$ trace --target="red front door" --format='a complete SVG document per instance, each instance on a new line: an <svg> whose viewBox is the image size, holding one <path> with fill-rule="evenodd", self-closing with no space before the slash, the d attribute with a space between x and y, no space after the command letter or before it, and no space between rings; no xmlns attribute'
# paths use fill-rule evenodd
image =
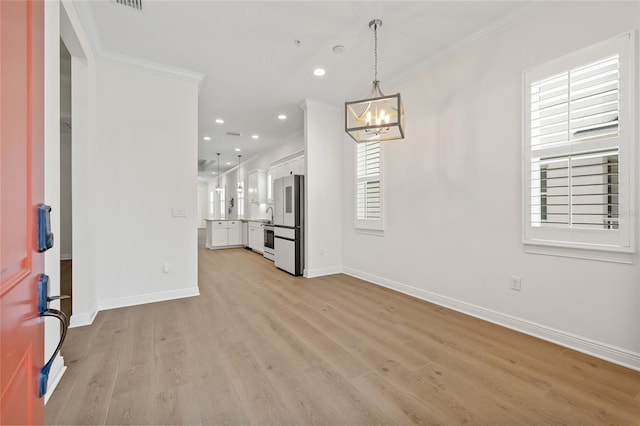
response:
<svg viewBox="0 0 640 426"><path fill-rule="evenodd" d="M43 256L37 250L37 207L44 199L43 156L43 42L43 5L42 1L0 0L0 246L0 424L43 424L44 399L38 397L40 369L43 363L44 322L38 315L37 298L37 283L39 274L43 272Z"/></svg>

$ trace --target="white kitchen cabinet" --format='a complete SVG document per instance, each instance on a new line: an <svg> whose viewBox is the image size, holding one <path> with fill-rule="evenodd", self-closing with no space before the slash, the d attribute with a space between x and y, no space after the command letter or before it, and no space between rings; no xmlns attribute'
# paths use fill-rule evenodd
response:
<svg viewBox="0 0 640 426"><path fill-rule="evenodd" d="M275 201L275 194L274 181L279 178L291 175L305 175L305 158L304 153L300 155L281 162L271 167L268 172L268 181L267 200L270 204Z"/></svg>
<svg viewBox="0 0 640 426"><path fill-rule="evenodd" d="M273 179L274 181L273 175L274 171L274 167L271 167L267 173L267 203L272 203L273 201Z"/></svg>
<svg viewBox="0 0 640 426"><path fill-rule="evenodd" d="M246 247L249 247L248 236L248 222L242 222L241 225L241 244Z"/></svg>
<svg viewBox="0 0 640 426"><path fill-rule="evenodd" d="M256 170L248 175L247 194L247 198L250 203L258 204L265 203L267 198L266 172L263 170Z"/></svg>
<svg viewBox="0 0 640 426"><path fill-rule="evenodd" d="M241 223L237 221L232 221L227 223L229 224L227 229L228 233L228 245L233 246L238 246L242 244L241 233Z"/></svg>
<svg viewBox="0 0 640 426"><path fill-rule="evenodd" d="M242 244L241 237L241 223L237 221L211 220L207 220L207 248L219 248L239 246Z"/></svg>
<svg viewBox="0 0 640 426"><path fill-rule="evenodd" d="M274 202L274 206L276 206L274 210L274 224L283 224L284 220L284 213L282 208L278 208L277 206L282 206L284 198L283 189L284 191L283 183L283 179L276 179L273 184Z"/></svg>
<svg viewBox="0 0 640 426"><path fill-rule="evenodd" d="M225 223L224 228L222 224L225 222L215 222L212 231L212 247L220 247L228 245L228 232Z"/></svg>
<svg viewBox="0 0 640 426"><path fill-rule="evenodd" d="M264 223L251 221L248 226L248 236L249 248L259 253L263 253L264 249Z"/></svg>

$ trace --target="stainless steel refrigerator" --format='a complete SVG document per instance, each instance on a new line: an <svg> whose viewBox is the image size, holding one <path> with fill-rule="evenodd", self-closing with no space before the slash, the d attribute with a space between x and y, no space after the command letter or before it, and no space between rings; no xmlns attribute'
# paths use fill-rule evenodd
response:
<svg viewBox="0 0 640 426"><path fill-rule="evenodd" d="M274 180L274 262L275 266L294 275L302 275L304 266L304 247L303 243L304 225L304 175L290 175Z"/></svg>

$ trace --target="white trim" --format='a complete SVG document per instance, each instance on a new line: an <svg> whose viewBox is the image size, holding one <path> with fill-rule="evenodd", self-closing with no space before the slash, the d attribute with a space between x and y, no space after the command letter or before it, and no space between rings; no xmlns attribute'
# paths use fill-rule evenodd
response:
<svg viewBox="0 0 640 426"><path fill-rule="evenodd" d="M464 51L483 40L495 32L507 26L517 24L522 18L550 7L553 3L533 2L504 17L486 27L454 44L444 49L439 51L391 78L387 82L387 87L392 87L422 72L433 65L444 61L454 55Z"/></svg>
<svg viewBox="0 0 640 426"><path fill-rule="evenodd" d="M343 267L344 273L399 292L493 323L581 352L640 372L640 353L630 351L536 323L462 301L374 275L353 268Z"/></svg>
<svg viewBox="0 0 640 426"><path fill-rule="evenodd" d="M320 108L331 111L338 112L343 112L343 108L342 110L340 106L335 105L306 98L297 105L304 111L307 111L308 107L311 106Z"/></svg>
<svg viewBox="0 0 640 426"><path fill-rule="evenodd" d="M131 306L135 306L144 304L190 297L199 296L199 288L196 286L188 289L166 291L126 297L109 299L103 300L99 302L98 307L99 311L112 309Z"/></svg>
<svg viewBox="0 0 640 426"><path fill-rule="evenodd" d="M69 328L73 328L91 325L95 319L99 311L97 310L84 314L73 314L71 315Z"/></svg>
<svg viewBox="0 0 640 426"><path fill-rule="evenodd" d="M305 152L304 148L303 148L291 154L274 161L274 162L270 163L269 168L270 169L275 166L279 165L293 159L295 159L299 157L303 157L305 156Z"/></svg>
<svg viewBox="0 0 640 426"><path fill-rule="evenodd" d="M343 268L340 266L333 266L329 267L326 267L309 270L305 269L304 274L304 278L313 278L323 276L338 274L343 272Z"/></svg>
<svg viewBox="0 0 640 426"><path fill-rule="evenodd" d="M634 122L634 106L637 101L637 88L635 80L635 31L624 33L553 59L523 71L522 76L522 210L522 244L596 251L604 255L593 255L598 260L612 258L604 252L615 252L622 253L635 253L635 219L624 213L633 209L635 187L634 176L637 161L634 157L633 147L636 141L635 126L627 123ZM531 86L533 82L566 72L568 77L574 68L615 54L619 55L620 113L620 124L617 137L577 142L571 139L559 147L549 146L536 147L532 145L531 124ZM532 163L534 159L546 156L563 156L568 158L574 155L605 150L619 150L619 209L619 230L586 229L569 227L548 227L532 225L531 189L532 173ZM552 250L546 250L545 254L553 255Z"/></svg>
<svg viewBox="0 0 640 426"><path fill-rule="evenodd" d="M89 8L89 3L69 0L60 0L64 10L64 14L67 15L82 49L84 54L83 57L89 59L93 59L98 56L102 50L101 42L93 16ZM78 52L71 52L73 56L78 56ZM71 48L68 44L66 48ZM77 33L81 30L82 34Z"/></svg>
<svg viewBox="0 0 640 426"><path fill-rule="evenodd" d="M355 233L357 234L370 235L383 237L384 235L384 229L378 229L359 227L356 225L355 229Z"/></svg>
<svg viewBox="0 0 640 426"><path fill-rule="evenodd" d="M52 367L50 371L49 379L47 385L47 391L44 396L44 404L46 405L49 399L55 390L57 386L62 378L67 368L64 364L64 359L59 352L53 363Z"/></svg>
<svg viewBox="0 0 640 426"><path fill-rule="evenodd" d="M199 89L202 85L205 74L195 72L180 68L153 62L142 59L108 51L103 51L100 56L100 59L126 64L145 69L146 70L163 75L183 80L198 82Z"/></svg>
<svg viewBox="0 0 640 426"><path fill-rule="evenodd" d="M525 253L552 256L607 262L626 264L633 264L634 262L635 255L620 252L583 250L572 247L563 247L555 245L530 244L524 243L524 249Z"/></svg>

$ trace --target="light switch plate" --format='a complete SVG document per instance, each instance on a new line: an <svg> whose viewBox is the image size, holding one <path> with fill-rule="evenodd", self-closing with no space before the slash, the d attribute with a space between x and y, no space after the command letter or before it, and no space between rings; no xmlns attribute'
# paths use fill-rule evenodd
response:
<svg viewBox="0 0 640 426"><path fill-rule="evenodd" d="M186 217L186 209L180 208L173 208L172 211L172 216L175 217Z"/></svg>

